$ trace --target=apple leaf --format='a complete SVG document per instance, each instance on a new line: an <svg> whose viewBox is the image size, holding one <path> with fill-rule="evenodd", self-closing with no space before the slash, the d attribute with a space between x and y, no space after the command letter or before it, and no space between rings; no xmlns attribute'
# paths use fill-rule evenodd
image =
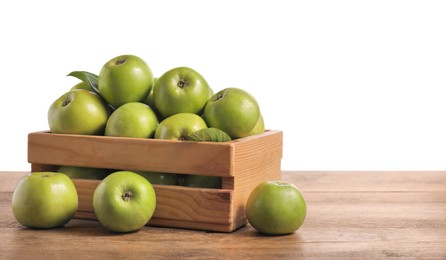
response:
<svg viewBox="0 0 446 260"><path fill-rule="evenodd" d="M211 128L213 127L209 128L205 128L194 132L189 134L188 136L188 140L190 141L207 142L222 142L231 141L231 139L229 135L225 132L217 128Z"/></svg>
<svg viewBox="0 0 446 260"><path fill-rule="evenodd" d="M102 97L102 96L99 91L98 86L98 76L92 73L85 71L74 71L70 73L66 76L72 76L77 78L86 83L90 85L95 92ZM114 111L115 109L112 105L108 104L107 103L109 110L110 113Z"/></svg>
<svg viewBox="0 0 446 260"><path fill-rule="evenodd" d="M72 76L77 78L86 83L90 85L96 93L99 93L98 86L98 76L92 73L84 71L74 71L70 73L66 76Z"/></svg>

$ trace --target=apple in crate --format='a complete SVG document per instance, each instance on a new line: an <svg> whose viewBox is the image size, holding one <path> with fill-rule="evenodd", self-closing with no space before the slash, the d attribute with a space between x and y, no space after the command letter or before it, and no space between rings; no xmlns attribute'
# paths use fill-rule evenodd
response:
<svg viewBox="0 0 446 260"><path fill-rule="evenodd" d="M212 95L214 93L206 81L203 76L196 71L188 67L178 67L165 72L162 76L158 78L154 86L153 94L154 103L158 112L165 118L180 113L192 113L196 114L201 113L206 103Z"/></svg>
<svg viewBox="0 0 446 260"><path fill-rule="evenodd" d="M64 94L52 103L48 111L48 120L50 131L53 133L70 134L95 135L102 135L109 116L107 105L101 97L95 93L84 89L80 89L76 90L72 90Z"/></svg>
<svg viewBox="0 0 446 260"><path fill-rule="evenodd" d="M104 64L98 76L98 89L100 93L109 104L116 108L128 102L139 102L144 100L150 92L153 86L153 75L151 69L145 61L139 57L134 55L121 55L110 60Z"/></svg>
<svg viewBox="0 0 446 260"><path fill-rule="evenodd" d="M211 176L191 175L186 175L183 182L183 186L191 187L204 188L208 188L221 189L222 187L222 177L216 176Z"/></svg>
<svg viewBox="0 0 446 260"><path fill-rule="evenodd" d="M187 140L189 134L197 131L201 129L207 128L206 122L204 121L202 117L192 113L178 113L167 118L160 122L156 130L155 135L155 139L185 140Z"/></svg>
<svg viewBox="0 0 446 260"><path fill-rule="evenodd" d="M21 179L14 191L12 199L12 208L14 216L19 223L26 227L42 229L59 227L64 225L72 219L78 207L78 197L76 189L71 179L62 173L50 172L34 172Z"/></svg>
<svg viewBox="0 0 446 260"><path fill-rule="evenodd" d="M57 168L57 172L62 173L66 175L71 178L90 179L100 180L107 176L108 175L108 171L106 169L98 168L83 167L73 166L61 166Z"/></svg>
<svg viewBox="0 0 446 260"><path fill-rule="evenodd" d="M143 103L137 102L130 102L121 106L114 111L110 116L107 122L105 130L105 135L108 136L130 137L141 138L151 138L154 134L158 124L158 120L156 115L154 111L147 105Z"/></svg>
<svg viewBox="0 0 446 260"><path fill-rule="evenodd" d="M95 90L87 83L84 82L80 82L78 83L69 90L73 90L80 89L89 90L87 91L95 92Z"/></svg>
<svg viewBox="0 0 446 260"><path fill-rule="evenodd" d="M133 171L136 173L142 176L148 180L151 184L166 185L177 185L178 183L178 178L177 174L173 173L154 172L140 171Z"/></svg>
<svg viewBox="0 0 446 260"><path fill-rule="evenodd" d="M233 139L249 136L259 121L261 115L259 106L255 98L250 94L244 90L237 88L226 88L213 95L206 105L204 109L203 117L209 127L215 127L225 132ZM259 132L260 130L255 131Z"/></svg>
<svg viewBox="0 0 446 260"><path fill-rule="evenodd" d="M148 223L154 213L156 206L156 196L154 188L148 180L139 174L129 171L118 171L109 175L101 181L94 191L93 198L93 206L94 212L99 222L106 228L114 232L130 232L138 230Z"/></svg>

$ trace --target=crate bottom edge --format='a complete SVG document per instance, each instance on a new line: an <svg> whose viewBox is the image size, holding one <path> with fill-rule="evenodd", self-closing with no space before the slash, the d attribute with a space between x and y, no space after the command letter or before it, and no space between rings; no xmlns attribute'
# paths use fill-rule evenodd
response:
<svg viewBox="0 0 446 260"><path fill-rule="evenodd" d="M176 228L196 230L217 232L230 233L242 227L247 224L247 219L245 218L240 219L232 223L223 224L215 223L209 223L193 221L178 220L162 219L156 218L152 218L146 226L152 226L172 228ZM74 219L78 219L93 220L98 221L94 213L95 212L85 211L79 211L75 213Z"/></svg>

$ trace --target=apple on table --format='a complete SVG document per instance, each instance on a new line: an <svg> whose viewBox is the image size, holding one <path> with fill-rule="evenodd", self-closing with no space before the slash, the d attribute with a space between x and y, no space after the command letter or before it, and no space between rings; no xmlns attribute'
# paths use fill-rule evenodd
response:
<svg viewBox="0 0 446 260"><path fill-rule="evenodd" d="M306 202L301 192L294 184L282 181L265 181L256 186L251 192L246 203L246 215L249 222L255 229L264 234L269 235L283 235L293 233L302 226L306 217Z"/></svg>
<svg viewBox="0 0 446 260"><path fill-rule="evenodd" d="M132 171L119 171L112 173L102 180L96 188L93 195L93 206L94 212L99 222L106 228L111 231L121 233L136 231L146 225L151 218L156 208L156 193L151 183L144 177Z"/></svg>
<svg viewBox="0 0 446 260"><path fill-rule="evenodd" d="M78 195L75 186L69 177L61 173L53 172L35 172L29 174L19 181L14 191L12 198L12 208L15 219L24 226L32 228L43 229L53 228L62 226L69 222L73 217L78 208Z"/></svg>

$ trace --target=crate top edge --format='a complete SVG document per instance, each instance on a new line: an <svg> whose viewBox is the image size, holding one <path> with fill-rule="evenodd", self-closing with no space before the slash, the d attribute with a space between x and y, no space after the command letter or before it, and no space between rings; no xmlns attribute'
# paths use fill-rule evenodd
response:
<svg viewBox="0 0 446 260"><path fill-rule="evenodd" d="M187 141L169 140L165 139L143 138L121 137L98 135L90 135L68 134L52 133L48 130L42 130L28 133L28 140L33 137L43 136L47 137L62 138L75 138L88 139L95 140L93 139L104 140L120 140L128 142L147 142L166 143L173 144L190 143L194 143L204 145L229 146L233 146L242 143L248 142L260 138L276 134L282 134L282 131L278 130L265 130L265 132L261 134L246 137L232 140L225 142L201 142Z"/></svg>

